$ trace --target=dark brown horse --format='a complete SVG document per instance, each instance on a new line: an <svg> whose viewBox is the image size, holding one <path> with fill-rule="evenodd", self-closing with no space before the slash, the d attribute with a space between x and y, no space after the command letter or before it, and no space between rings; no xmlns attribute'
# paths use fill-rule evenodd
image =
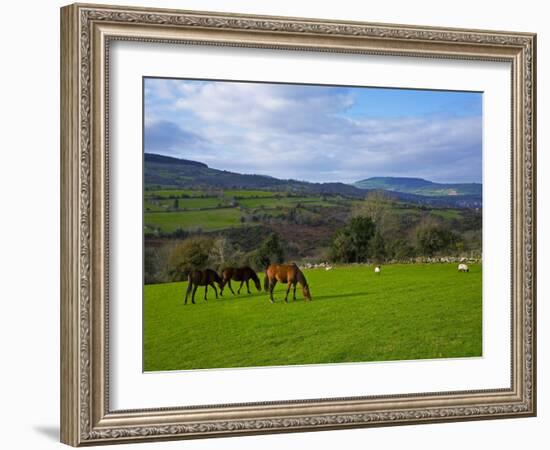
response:
<svg viewBox="0 0 550 450"><path fill-rule="evenodd" d="M194 305L195 303L194 298L198 286L205 286L204 300L207 301L207 290L209 285L213 288L217 298L218 298L218 294L214 283L217 283L221 290L223 285L222 279L219 276L215 271L210 269L202 270L197 270L191 271L188 275L188 285L185 298L185 304L187 304L188 296L192 291L191 300Z"/></svg>
<svg viewBox="0 0 550 450"><path fill-rule="evenodd" d="M220 289L220 295L223 295L223 290L226 284L228 285L231 292L235 295L231 285L231 281L240 281L241 283L237 291L239 295L244 283L246 283L247 292L250 294L249 284L249 280L253 280L258 291L261 292L261 284L259 279L257 275L253 269L247 266L244 267L237 268L229 267L223 269L221 275L223 282Z"/></svg>
<svg viewBox="0 0 550 450"><path fill-rule="evenodd" d="M293 288L293 300L296 301L296 287L298 283L302 286L303 294L306 300L312 300L307 281L304 275L296 264L271 264L267 267L264 282L264 289L270 293L270 302L273 303L273 292L276 282L287 283L287 288L285 298L285 302L288 302L288 295L292 286Z"/></svg>

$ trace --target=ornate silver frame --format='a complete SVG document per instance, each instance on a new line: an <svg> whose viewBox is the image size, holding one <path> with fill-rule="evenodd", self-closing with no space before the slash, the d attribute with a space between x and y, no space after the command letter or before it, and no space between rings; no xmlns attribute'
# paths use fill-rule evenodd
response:
<svg viewBox="0 0 550 450"><path fill-rule="evenodd" d="M273 17L76 4L61 8L61 356L61 441L74 446L154 440L223 436L482 419L535 416L536 412L536 291L535 131L536 39L535 34ZM480 391L410 394L396 396L280 402L153 410L110 411L108 394L108 316L107 225L108 147L107 72L110 42L115 39L317 51L507 61L512 65L512 249L512 383L510 388Z"/></svg>

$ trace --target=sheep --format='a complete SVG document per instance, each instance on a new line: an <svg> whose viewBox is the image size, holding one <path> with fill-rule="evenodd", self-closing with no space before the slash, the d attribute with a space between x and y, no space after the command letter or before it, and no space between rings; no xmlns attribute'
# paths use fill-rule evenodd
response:
<svg viewBox="0 0 550 450"><path fill-rule="evenodd" d="M374 269L374 271L376 274L380 274L381 273L381 269L380 266L376 266Z"/></svg>
<svg viewBox="0 0 550 450"><path fill-rule="evenodd" d="M469 272L469 268L467 264L462 263L458 265L458 271L461 272Z"/></svg>

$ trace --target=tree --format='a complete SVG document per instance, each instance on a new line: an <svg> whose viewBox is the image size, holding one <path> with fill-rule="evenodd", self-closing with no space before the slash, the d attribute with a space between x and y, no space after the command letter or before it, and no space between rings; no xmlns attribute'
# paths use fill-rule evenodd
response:
<svg viewBox="0 0 550 450"><path fill-rule="evenodd" d="M448 249L458 241L458 236L451 231L439 225L429 225L424 227L419 228L417 232L417 245L420 252L425 255L432 256L437 253Z"/></svg>
<svg viewBox="0 0 550 450"><path fill-rule="evenodd" d="M371 219L381 232L385 232L386 220L391 210L391 199L384 191L373 191L369 193L364 201L354 207L353 216L363 216Z"/></svg>
<svg viewBox="0 0 550 450"><path fill-rule="evenodd" d="M192 270L200 270L208 268L210 255L212 251L214 239L204 236L191 237L175 245L170 252L168 259L169 271L174 281L185 279L185 274Z"/></svg>
<svg viewBox="0 0 550 450"><path fill-rule="evenodd" d="M220 236L212 242L212 246L209 253L209 262L212 266L220 269L229 264L232 258L233 250L226 237Z"/></svg>
<svg viewBox="0 0 550 450"><path fill-rule="evenodd" d="M282 263L285 258L285 253L278 234L276 233L271 233L260 245L257 250L253 251L249 256L250 263L253 265L256 270L263 270L271 263Z"/></svg>
<svg viewBox="0 0 550 450"><path fill-rule="evenodd" d="M177 199L174 200L173 209L178 210L179 208L179 199L175 198Z"/></svg>
<svg viewBox="0 0 550 450"><path fill-rule="evenodd" d="M415 247L406 239L402 238L398 238L391 241L387 247L388 252L391 256L393 258L400 260L413 257L415 256Z"/></svg>
<svg viewBox="0 0 550 450"><path fill-rule="evenodd" d="M371 241L370 250L370 255L376 262L381 263L385 261L387 255L386 248L386 244L384 238L379 230L377 229Z"/></svg>
<svg viewBox="0 0 550 450"><path fill-rule="evenodd" d="M369 242L375 233L376 227L371 218L360 216L352 218L348 224L336 233L332 243L332 256L334 261L345 262L366 262L369 256Z"/></svg>

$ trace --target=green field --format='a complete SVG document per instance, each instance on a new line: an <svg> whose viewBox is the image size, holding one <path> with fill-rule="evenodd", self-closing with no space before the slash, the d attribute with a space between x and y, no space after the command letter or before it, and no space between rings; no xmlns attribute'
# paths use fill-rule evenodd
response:
<svg viewBox="0 0 550 450"><path fill-rule="evenodd" d="M198 189L151 189L144 192L144 197L155 198L172 198L185 196L189 197L220 196L240 198L272 197L278 196L284 198L284 194L272 191L243 189L221 190L211 190L207 191Z"/></svg>
<svg viewBox="0 0 550 450"><path fill-rule="evenodd" d="M325 205L329 206L329 202L323 202L321 197L290 197L274 198L276 197L268 198L248 198L250 199L239 200L239 204L247 208L256 208L263 207L267 208L284 207L292 207L298 204L309 205Z"/></svg>
<svg viewBox="0 0 550 450"><path fill-rule="evenodd" d="M380 275L374 274L372 266L341 266L329 271L321 269L305 270L313 298L313 302L305 302L298 287L296 302L283 303L285 287L278 284L275 291L275 304L269 303L267 293L243 294L234 297L227 288L223 298L216 299L210 288L208 303L203 300L204 288L197 289L196 304L183 305L186 283L172 283L144 286L144 370L148 371L350 362L465 357L482 356L482 304L481 293L482 271L480 265L470 265L470 273L458 273L455 264L384 265Z"/></svg>
<svg viewBox="0 0 550 450"><path fill-rule="evenodd" d="M219 209L197 211L171 212L146 212L144 218L146 227L157 227L170 232L180 228L184 229L197 228L204 230L214 230L237 226L241 225L240 219L241 215L237 208L221 208Z"/></svg>
<svg viewBox="0 0 550 450"><path fill-rule="evenodd" d="M219 207L222 202L219 198L210 197L208 198L202 198L187 198L177 199L178 203L178 209L181 210L185 209L190 210L194 210ZM159 212L170 211L174 206L175 199L170 199L152 200L146 199L144 205L146 212Z"/></svg>

